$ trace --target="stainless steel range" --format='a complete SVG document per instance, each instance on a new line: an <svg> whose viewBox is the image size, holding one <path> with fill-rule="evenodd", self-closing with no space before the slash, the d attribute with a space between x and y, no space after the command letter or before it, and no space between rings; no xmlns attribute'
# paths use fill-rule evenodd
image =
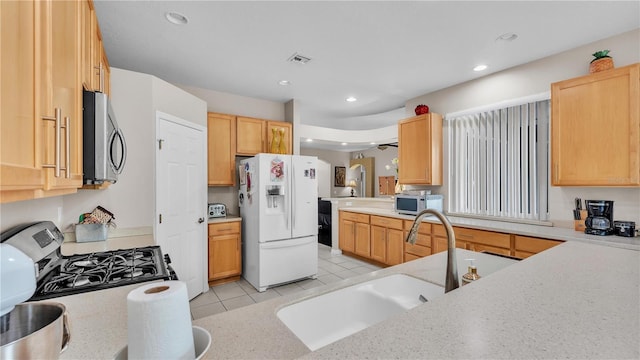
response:
<svg viewBox="0 0 640 360"><path fill-rule="evenodd" d="M29 256L37 266L37 287L35 293L30 301L40 300L115 287L156 280L177 280L177 276L170 265L171 261L167 254L163 255L159 246L153 246L66 256L61 254L60 247L64 239L63 233L50 221L44 221L19 225L0 234L0 242L5 242L17 248Z"/></svg>

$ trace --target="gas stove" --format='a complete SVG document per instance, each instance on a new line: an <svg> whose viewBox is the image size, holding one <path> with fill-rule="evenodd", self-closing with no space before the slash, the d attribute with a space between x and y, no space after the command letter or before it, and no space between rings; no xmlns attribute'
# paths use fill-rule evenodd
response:
<svg viewBox="0 0 640 360"><path fill-rule="evenodd" d="M170 265L171 261L167 254L163 255L160 246L154 246L65 256L60 253L60 246L65 238L53 223L47 221L27 224L7 230L0 235L0 242L7 242L31 257L37 267L37 285L35 293L29 300L34 301L127 285L156 280L177 280L177 276Z"/></svg>

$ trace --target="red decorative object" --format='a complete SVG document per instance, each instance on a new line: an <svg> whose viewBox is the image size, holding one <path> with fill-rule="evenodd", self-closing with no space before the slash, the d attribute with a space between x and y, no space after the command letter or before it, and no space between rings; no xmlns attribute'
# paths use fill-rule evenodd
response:
<svg viewBox="0 0 640 360"><path fill-rule="evenodd" d="M415 113L416 115L420 115L429 113L429 108L427 105L421 104L415 108Z"/></svg>

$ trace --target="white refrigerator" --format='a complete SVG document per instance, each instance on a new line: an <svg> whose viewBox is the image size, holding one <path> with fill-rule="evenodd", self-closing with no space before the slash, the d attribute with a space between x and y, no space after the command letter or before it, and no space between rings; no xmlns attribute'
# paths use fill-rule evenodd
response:
<svg viewBox="0 0 640 360"><path fill-rule="evenodd" d="M241 160L239 168L240 187L239 194L240 213L242 217L243 277L259 291L263 292L269 287L309 277L317 278L317 237L318 233L317 214L317 158L309 156L271 154L259 154L252 158Z"/></svg>

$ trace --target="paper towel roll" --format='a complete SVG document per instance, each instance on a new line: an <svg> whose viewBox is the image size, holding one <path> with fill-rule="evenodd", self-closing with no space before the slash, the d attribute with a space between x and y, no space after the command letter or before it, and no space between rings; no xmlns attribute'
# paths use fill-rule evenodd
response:
<svg viewBox="0 0 640 360"><path fill-rule="evenodd" d="M127 299L128 323L128 359L195 359L192 325L186 284L181 281L165 281L145 285L135 289L128 294Z"/></svg>

